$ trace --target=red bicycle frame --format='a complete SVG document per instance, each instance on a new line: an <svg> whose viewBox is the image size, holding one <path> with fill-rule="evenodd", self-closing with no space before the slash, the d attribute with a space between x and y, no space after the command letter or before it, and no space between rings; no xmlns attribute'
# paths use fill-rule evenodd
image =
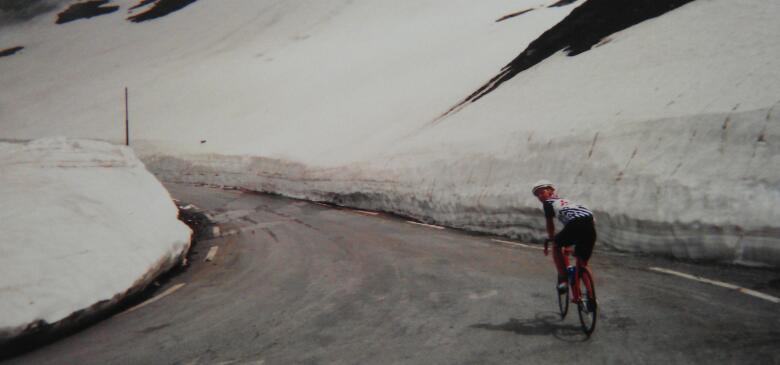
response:
<svg viewBox="0 0 780 365"><path fill-rule="evenodd" d="M591 278L593 278L593 274L588 265L587 267L587 261L582 260L575 256L576 262L576 267L574 279L570 286L572 295L571 301L574 303L580 303L582 294L580 290L581 272L586 269ZM571 255L574 250L570 247L563 247L561 250L564 257L564 264L567 260ZM591 282L585 280L585 285L588 292L592 292Z"/></svg>

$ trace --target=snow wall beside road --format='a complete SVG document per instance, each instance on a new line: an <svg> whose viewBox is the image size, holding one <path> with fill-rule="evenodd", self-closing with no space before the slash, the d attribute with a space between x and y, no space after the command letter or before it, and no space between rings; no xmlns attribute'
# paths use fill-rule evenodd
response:
<svg viewBox="0 0 780 365"><path fill-rule="evenodd" d="M370 162L323 168L286 161L245 156L194 155L175 157L152 154L142 157L149 168L163 180L231 186L366 209L381 210L414 217L423 221L529 241L541 241L544 237L544 225L540 205L529 192L530 185L539 178L549 178L558 184L560 194L592 207L596 213L599 244L619 250L667 255L684 258L746 264L780 265L780 168L780 117L770 108L752 111L689 116L621 125L587 134L577 132L550 139L529 133L512 134L495 141L475 141L421 148ZM484 145L501 145L500 151L485 151Z"/></svg>
<svg viewBox="0 0 780 365"><path fill-rule="evenodd" d="M143 289L162 273L180 263L189 248L191 230L177 219L178 212L165 188L152 176L129 148L96 141L48 138L25 143L0 143L0 233L0 345L16 336L45 330L49 326L67 325L113 306L128 296Z"/></svg>
<svg viewBox="0 0 780 365"><path fill-rule="evenodd" d="M163 179L228 185L405 214L432 222L530 240L540 238L543 231L539 205L528 192L529 184L542 177L558 182L561 194L596 210L602 245L620 249L735 262L778 263L777 109L780 92L780 2L772 0L698 0L599 39L589 51L569 57L564 48L513 77L482 98L442 118L437 118L501 72L516 56L546 49L535 42L586 4L657 4L661 1L576 1L565 6L548 7L557 1L421 0L401 5L383 0L352 2L255 0L199 1L165 17L138 24L128 21L126 10L138 4L136 0L114 0L121 11L56 26L54 13L2 29L0 50L21 45L25 49L0 61L0 138L24 140L57 135L125 142L124 87L129 87L130 140L133 147ZM564 34L579 34L575 28L563 27ZM621 11L611 20L621 23Z"/></svg>

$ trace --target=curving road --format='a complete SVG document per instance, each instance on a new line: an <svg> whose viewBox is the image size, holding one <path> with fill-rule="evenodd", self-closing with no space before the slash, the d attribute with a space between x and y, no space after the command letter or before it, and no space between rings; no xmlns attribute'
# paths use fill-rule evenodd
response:
<svg viewBox="0 0 780 365"><path fill-rule="evenodd" d="M601 315L595 334L587 339L579 330L576 312L560 321L553 290L554 270L551 261L536 248L498 242L492 237L411 224L400 218L331 207L266 195L171 184L172 196L207 210L219 221L223 232L234 230L240 233L197 243L191 267L164 285L171 293L134 310L121 313L62 340L8 361L12 364L440 364L681 363L780 363L780 304L722 287L654 271L649 267L661 267L758 289L764 293L780 297L777 271L697 265L596 251L592 262L600 295ZM211 246L219 246L213 261L203 262Z"/></svg>

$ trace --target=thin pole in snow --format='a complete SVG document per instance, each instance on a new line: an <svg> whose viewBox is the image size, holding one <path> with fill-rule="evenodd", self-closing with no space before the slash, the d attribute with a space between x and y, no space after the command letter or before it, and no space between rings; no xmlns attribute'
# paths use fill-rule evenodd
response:
<svg viewBox="0 0 780 365"><path fill-rule="evenodd" d="M129 120L128 99L128 89L129 88L125 87L125 123L126 141L126 145L129 146Z"/></svg>

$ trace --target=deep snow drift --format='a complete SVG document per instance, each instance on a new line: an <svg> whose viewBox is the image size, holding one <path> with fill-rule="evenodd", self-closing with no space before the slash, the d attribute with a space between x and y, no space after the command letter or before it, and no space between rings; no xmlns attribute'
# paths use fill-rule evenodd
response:
<svg viewBox="0 0 780 365"><path fill-rule="evenodd" d="M33 141L26 144L0 142L0 233L0 333L0 343L26 331L34 331L42 325L58 322L83 309L94 310L106 308L135 291L141 290L162 272L178 264L189 247L191 230L177 219L178 212L166 190L135 156L130 149L101 142L52 138Z"/></svg>
<svg viewBox="0 0 780 365"><path fill-rule="evenodd" d="M138 24L126 19L144 9L126 11L138 1L113 1L120 11L55 26L53 13L2 28L0 49L23 46L23 51L0 60L0 137L26 139L57 134L124 141L122 88L129 86L132 146L150 169L163 179L231 185L406 214L433 222L530 240L541 238L544 230L540 206L528 192L529 184L543 177L558 182L561 193L596 210L601 244L621 249L721 261L780 265L780 171L779 166L780 35L780 3L772 0L698 0L605 37L589 51L570 57L561 51L514 76L489 94L443 119L435 119L498 73L511 60L585 1L550 8L556 1L417 1L413 2L238 0L227 2L198 1L165 16Z"/></svg>

